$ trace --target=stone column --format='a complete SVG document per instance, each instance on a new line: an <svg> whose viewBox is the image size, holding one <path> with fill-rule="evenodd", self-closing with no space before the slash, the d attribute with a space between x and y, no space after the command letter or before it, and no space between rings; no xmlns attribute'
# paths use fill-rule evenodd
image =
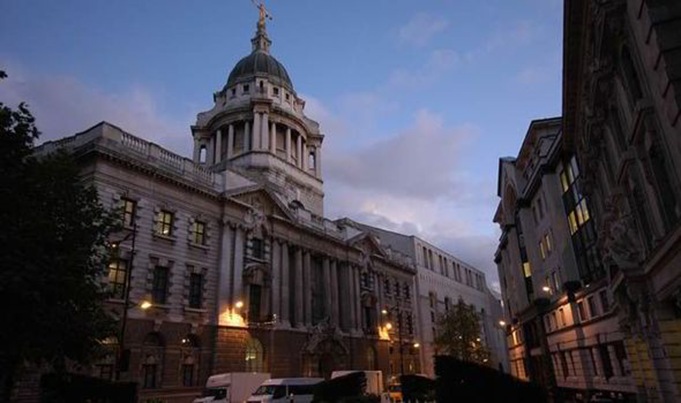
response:
<svg viewBox="0 0 681 403"><path fill-rule="evenodd" d="M243 280L244 254L245 244L244 229L237 227L235 236L234 251L234 263L232 280L233 288L232 298L233 296L233 303L239 300L246 302L245 297L245 293L243 287Z"/></svg>
<svg viewBox="0 0 681 403"><path fill-rule="evenodd" d="M215 136L212 136L209 140L207 149L206 158L206 164L210 166L210 165L214 164L214 150Z"/></svg>
<svg viewBox="0 0 681 403"><path fill-rule="evenodd" d="M216 137L215 156L215 163L220 163L222 159L222 130L218 129L216 133Z"/></svg>
<svg viewBox="0 0 681 403"><path fill-rule="evenodd" d="M311 326L312 318L311 306L312 292L311 269L311 257L309 252L305 250L303 257L304 283L303 292L302 291L304 302L304 312L305 318L304 322L306 326Z"/></svg>
<svg viewBox="0 0 681 403"><path fill-rule="evenodd" d="M282 280L281 273L281 247L279 241L273 238L271 239L271 259L272 267L271 271L272 275L271 284L271 313L276 314L278 321L281 317L281 308L282 302L280 297Z"/></svg>
<svg viewBox="0 0 681 403"><path fill-rule="evenodd" d="M246 121L245 123L245 127L243 139L243 151L244 153L248 151L249 151L250 138L251 134L250 127L250 121Z"/></svg>
<svg viewBox="0 0 681 403"><path fill-rule="evenodd" d="M269 134L270 138L270 152L275 155L276 155L277 142L276 129L276 122L271 122L271 129Z"/></svg>
<svg viewBox="0 0 681 403"><path fill-rule="evenodd" d="M295 279L295 287L294 291L295 299L295 317L296 327L302 327L304 324L304 300L303 296L305 292L304 285L303 255L301 250L298 246L295 251L295 273L294 271Z"/></svg>
<svg viewBox="0 0 681 403"><path fill-rule="evenodd" d="M228 160L232 158L233 154L234 134L234 126L235 125L231 124L228 127L228 136L227 143L228 141L227 148L227 158Z"/></svg>
<svg viewBox="0 0 681 403"><path fill-rule="evenodd" d="M358 329L357 322L358 322L357 315L357 310L356 306L357 302L357 298L355 286L355 271L353 266L349 262L347 268L348 278L348 283L347 285L349 297L348 303L349 309L349 330Z"/></svg>
<svg viewBox="0 0 681 403"><path fill-rule="evenodd" d="M269 147L268 141L269 131L269 117L267 112L266 112L261 115L261 131L260 135L261 139L261 145L260 149L263 150L267 150Z"/></svg>
<svg viewBox="0 0 681 403"><path fill-rule="evenodd" d="M200 163L200 154L201 144L198 138L195 135L194 140L193 159L194 163Z"/></svg>
<svg viewBox="0 0 681 403"><path fill-rule="evenodd" d="M338 301L339 292L338 283L338 269L336 260L332 260L330 263L330 279L331 291L330 295L331 307L331 324L337 326L339 325L340 321L340 313Z"/></svg>
<svg viewBox="0 0 681 403"><path fill-rule="evenodd" d="M328 257L324 257L322 261L322 275L324 291L324 299L323 297L324 305L324 312L325 316L331 317L331 296L332 290L330 276L330 261Z"/></svg>
<svg viewBox="0 0 681 403"><path fill-rule="evenodd" d="M254 113L253 140L253 149L256 150L260 150L261 148L261 114L259 113Z"/></svg>
<svg viewBox="0 0 681 403"><path fill-rule="evenodd" d="M281 317L281 324L286 327L290 326L290 313L289 315L291 293L290 292L290 272L289 251L287 243L282 243L281 248L281 253L280 257L281 261L281 299L280 303Z"/></svg>
<svg viewBox="0 0 681 403"><path fill-rule="evenodd" d="M285 146L286 150L286 159L290 164L291 160L291 131L290 127L286 127L286 142Z"/></svg>
<svg viewBox="0 0 681 403"><path fill-rule="evenodd" d="M362 323L362 314L361 297L360 284L359 286L360 278L360 272L358 267L354 266L353 269L354 275L354 279L353 284L355 297L354 298L355 305L356 328L359 330L361 330L363 326Z"/></svg>
<svg viewBox="0 0 681 403"><path fill-rule="evenodd" d="M218 316L231 307L232 301L232 295L231 284L233 283L232 274L232 264L231 266L232 254L233 231L228 223L222 223L222 229L220 243L220 258L218 266Z"/></svg>
<svg viewBox="0 0 681 403"><path fill-rule="evenodd" d="M297 162L296 163L297 167L302 168L302 135L299 134L297 138L296 145L297 158Z"/></svg>
<svg viewBox="0 0 681 403"><path fill-rule="evenodd" d="M306 171L308 170L308 160L307 151L308 149L307 144L304 140L302 143L302 154L301 152L302 158L302 165L301 165L303 170Z"/></svg>
<svg viewBox="0 0 681 403"><path fill-rule="evenodd" d="M315 175L317 178L321 178L322 166L322 161L321 144L315 148Z"/></svg>

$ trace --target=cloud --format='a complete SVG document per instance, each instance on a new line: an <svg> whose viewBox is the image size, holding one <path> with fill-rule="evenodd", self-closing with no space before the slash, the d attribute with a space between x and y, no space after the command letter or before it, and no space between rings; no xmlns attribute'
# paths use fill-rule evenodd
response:
<svg viewBox="0 0 681 403"><path fill-rule="evenodd" d="M433 15L421 12L416 14L404 25L399 28L398 35L400 42L416 46L424 46L437 34L444 31L448 27L449 23L444 17Z"/></svg>
<svg viewBox="0 0 681 403"><path fill-rule="evenodd" d="M325 158L325 174L327 178L340 183L349 184L356 188L380 190L392 195L405 196L420 199L455 196L453 189L460 180L457 174L458 159L463 148L470 139L475 136L476 129L470 125L458 127L445 127L441 117L426 110L421 110L416 113L413 125L397 135L377 141L362 148L344 151L337 148L329 150Z"/></svg>
<svg viewBox="0 0 681 403"><path fill-rule="evenodd" d="M489 211L494 211L497 201L493 191L487 192L480 189L494 189L495 184L492 179L487 182L474 178L459 161L473 141L477 139L477 129L471 125L448 127L441 116L427 110L419 110L408 128L369 144L343 142L342 146L327 147L321 164L324 172L326 216L330 218L348 217L367 224L408 235L419 236L486 273L486 277L490 282L497 281L496 265L492 261L498 238L490 222ZM315 105L321 125L325 127L328 118L334 127L355 129L353 125L337 123L343 120L321 105ZM334 134L341 139L348 139L343 131Z"/></svg>
<svg viewBox="0 0 681 403"><path fill-rule="evenodd" d="M3 102L15 105L23 101L27 103L42 134L40 140L42 142L72 135L105 120L135 135L187 156L191 155L192 142L189 127L191 117L182 118L165 116L159 110L158 103L152 95L150 91L141 86L134 86L113 92L106 92L94 86L89 86L74 77L63 75L44 75L34 74L12 64L3 63L12 67L7 72L9 76L1 85L3 92Z"/></svg>
<svg viewBox="0 0 681 403"><path fill-rule="evenodd" d="M393 71L390 75L388 81L388 85L392 87L415 89L434 83L439 78L459 64L461 58L457 52L451 49L437 49L432 51L424 64L415 70L410 70L401 68Z"/></svg>
<svg viewBox="0 0 681 403"><path fill-rule="evenodd" d="M528 21L515 21L512 25L503 27L496 30L489 35L479 47L464 54L463 59L469 63L481 57L501 50L506 51L515 49L530 44L540 33L539 27L533 25Z"/></svg>

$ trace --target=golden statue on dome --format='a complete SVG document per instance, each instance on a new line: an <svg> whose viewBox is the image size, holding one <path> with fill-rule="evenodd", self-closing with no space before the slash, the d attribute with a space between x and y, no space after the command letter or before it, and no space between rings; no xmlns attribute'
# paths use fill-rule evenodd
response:
<svg viewBox="0 0 681 403"><path fill-rule="evenodd" d="M258 2L254 1L256 0L251 0L254 5L258 8L259 12L259 18L258 23L257 25L259 29L264 29L265 25L266 19L272 20L272 16L268 10L266 8L263 1L261 0Z"/></svg>

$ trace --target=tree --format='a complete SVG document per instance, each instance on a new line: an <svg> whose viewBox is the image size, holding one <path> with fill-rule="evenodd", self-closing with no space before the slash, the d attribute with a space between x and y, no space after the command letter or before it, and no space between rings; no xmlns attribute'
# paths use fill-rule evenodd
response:
<svg viewBox="0 0 681 403"><path fill-rule="evenodd" d="M437 336L435 339L435 345L440 352L463 361L485 364L489 359L489 351L482 342L481 337L481 333L480 318L474 306L466 304L460 297L458 302L443 314L439 318L437 324Z"/></svg>
<svg viewBox="0 0 681 403"><path fill-rule="evenodd" d="M40 137L34 119L24 102L15 110L0 102L0 222L3 226L0 234L0 320L4 329L0 334L0 401L9 401L17 371L25 364L45 365L58 372L66 371L69 362L85 363L100 351L101 341L115 333L115 323L102 304L108 296L103 280L107 256L106 239L115 226L114 216L99 203L96 190L82 183L78 165L72 156L62 151L35 157L34 142ZM7 76L0 70L0 81Z"/></svg>

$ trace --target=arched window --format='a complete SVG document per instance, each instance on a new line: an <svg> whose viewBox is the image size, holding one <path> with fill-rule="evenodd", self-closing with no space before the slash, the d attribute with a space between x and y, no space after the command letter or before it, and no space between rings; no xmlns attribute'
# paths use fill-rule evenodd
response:
<svg viewBox="0 0 681 403"><path fill-rule="evenodd" d="M205 145L201 145L203 146L200 146L199 155L199 163L206 163L207 155L207 150Z"/></svg>
<svg viewBox="0 0 681 403"><path fill-rule="evenodd" d="M147 333L143 341L141 373L142 388L156 388L160 386L160 375L162 372L161 364L163 361L163 355L164 341L161 335L157 332Z"/></svg>
<svg viewBox="0 0 681 403"><path fill-rule="evenodd" d="M188 334L181 339L182 353L182 360L180 370L181 380L182 386L196 386L199 357L199 342L197 337L192 334Z"/></svg>
<svg viewBox="0 0 681 403"><path fill-rule="evenodd" d="M262 345L259 340L253 338L249 338L246 343L245 354L245 372L262 372L264 360L263 359L263 349Z"/></svg>

